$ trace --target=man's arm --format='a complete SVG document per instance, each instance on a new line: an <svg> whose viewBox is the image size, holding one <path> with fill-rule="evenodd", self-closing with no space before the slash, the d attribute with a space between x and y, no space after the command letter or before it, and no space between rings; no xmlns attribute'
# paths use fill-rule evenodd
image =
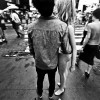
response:
<svg viewBox="0 0 100 100"><path fill-rule="evenodd" d="M87 34L82 47L83 49L88 42L90 38L91 32L91 25L89 23L87 26Z"/></svg>

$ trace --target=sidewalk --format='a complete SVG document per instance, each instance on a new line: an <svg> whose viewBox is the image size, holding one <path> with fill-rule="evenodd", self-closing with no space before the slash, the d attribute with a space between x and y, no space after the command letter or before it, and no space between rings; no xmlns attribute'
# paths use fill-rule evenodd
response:
<svg viewBox="0 0 100 100"><path fill-rule="evenodd" d="M17 50L17 51L26 49L25 48L25 44L23 39L17 39L16 36L17 36L14 30L10 29L6 30L6 35L8 40L8 44L7 45L5 44L1 46L0 47L0 100L35 100L33 99L37 96L36 91L36 85L37 75L35 69L33 56L17 57L3 57L2 54L4 54L8 52L10 50ZM84 79L83 72L87 65L84 63L82 63L82 65L80 69L77 69L72 73L69 72L68 78L67 80L65 93L60 96L54 96L54 100L59 100L57 99L61 98L61 100L100 100L100 75L98 75L94 74L94 71L91 71L91 75L88 81L86 82ZM48 100L48 85L49 87L48 80L47 76L46 74L44 82L43 95L43 100ZM56 76L56 90L58 89L57 82L59 82L59 76L57 71ZM96 59L95 60L95 65L98 66L100 65L100 61Z"/></svg>

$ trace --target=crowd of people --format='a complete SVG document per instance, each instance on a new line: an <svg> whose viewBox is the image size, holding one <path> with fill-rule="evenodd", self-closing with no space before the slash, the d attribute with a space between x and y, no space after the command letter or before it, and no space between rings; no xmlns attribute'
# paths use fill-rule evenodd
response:
<svg viewBox="0 0 100 100"><path fill-rule="evenodd" d="M80 10L76 10L76 22L75 20L76 24L85 25L92 15L92 12L94 11L86 12L84 10L84 12Z"/></svg>
<svg viewBox="0 0 100 100"><path fill-rule="evenodd" d="M7 29L6 24L7 24L11 23L13 28L15 31L17 35L17 38L19 38L23 36L21 33L21 30L24 29L24 25L27 24L31 23L33 21L31 20L36 20L38 16L38 14L36 10L32 12L33 11L26 11L28 10L24 11L17 9L18 10L14 9L7 9L9 10L5 10L1 12L0 13L0 44L7 43L7 40L5 34L5 30Z"/></svg>
<svg viewBox="0 0 100 100"><path fill-rule="evenodd" d="M37 93L38 97L35 100L42 99L43 89L43 83L45 75L46 74L48 74L49 86L49 100L53 100L53 95L60 95L65 92L66 86L67 78L69 71L71 72L75 71L76 65L79 69L82 61L86 63L87 63L88 66L84 73L86 79L88 79L90 75L90 72L94 63L93 58L98 55L98 46L100 43L100 8L98 8L92 12L92 13L88 20L84 22L85 24L84 35L80 44L82 45L81 51L79 56L78 57L78 61L76 61L77 53L75 39L75 33L74 29L75 15L76 14L75 9L75 4L74 0L32 0L32 2L34 6L38 11L40 15L34 22L30 23L29 22L29 17L27 12L26 10L25 16L28 32L29 40L29 44L30 52L33 56L35 60L35 63L37 75ZM19 31L19 27L22 23L22 19L19 16L14 10L10 10L10 14L9 19L11 21L12 25L16 32L18 38L20 38L22 34ZM3 15L1 13L0 20L0 33L2 37L0 38L5 39L6 43L8 41L7 40L4 34L4 31L6 28L2 18L4 19ZM58 83L59 87L59 88L56 92L55 89L55 77L57 69L58 69L59 74L60 78L60 82ZM30 20L32 20L31 17ZM68 63L71 62L71 64Z"/></svg>

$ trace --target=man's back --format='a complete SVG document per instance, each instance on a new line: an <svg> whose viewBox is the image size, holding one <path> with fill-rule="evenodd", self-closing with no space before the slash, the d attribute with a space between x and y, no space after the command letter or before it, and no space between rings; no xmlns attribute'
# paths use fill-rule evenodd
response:
<svg viewBox="0 0 100 100"><path fill-rule="evenodd" d="M36 66L39 67L41 67L41 69L53 69L57 66L58 60L58 50L60 45L59 34L60 32L64 33L66 29L67 25L59 20L56 19L48 20L39 19L33 26L32 33L33 44L35 53Z"/></svg>
<svg viewBox="0 0 100 100"><path fill-rule="evenodd" d="M91 44L93 44L98 45L96 44L100 43L100 22L93 22L89 24L89 26L91 29L91 34L89 42Z"/></svg>

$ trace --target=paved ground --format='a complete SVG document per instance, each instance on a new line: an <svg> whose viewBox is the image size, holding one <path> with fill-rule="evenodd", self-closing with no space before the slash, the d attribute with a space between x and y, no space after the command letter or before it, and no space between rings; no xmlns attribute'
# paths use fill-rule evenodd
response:
<svg viewBox="0 0 100 100"><path fill-rule="evenodd" d="M33 60L32 56L18 57L3 57L3 55L7 53L9 51L14 50L18 51L21 50L25 50L25 46L26 46L23 39L17 39L16 36L17 36L14 30L10 29L7 29L6 32L6 36L8 40L8 44L4 44L0 46L0 100L35 100L33 99L37 96L36 93L36 85L37 75L35 69L34 62L34 58ZM56 96L54 96L54 100L59 100L57 99L61 98L61 100L100 100L100 73L97 69L94 74L94 70L91 71L91 75L89 80L87 81L86 82L83 75L84 69L88 66L84 63L82 63L82 66L78 70L76 67L76 71L72 73L69 72L68 78L67 80L65 93L58 97ZM44 83L43 100L48 100L48 79L46 75L45 78ZM95 64L93 68L99 68L100 62L99 60L95 59ZM56 76L56 83L59 82L59 76L57 71ZM58 87L56 84L56 89L57 91ZM98 71L98 73L96 72Z"/></svg>

